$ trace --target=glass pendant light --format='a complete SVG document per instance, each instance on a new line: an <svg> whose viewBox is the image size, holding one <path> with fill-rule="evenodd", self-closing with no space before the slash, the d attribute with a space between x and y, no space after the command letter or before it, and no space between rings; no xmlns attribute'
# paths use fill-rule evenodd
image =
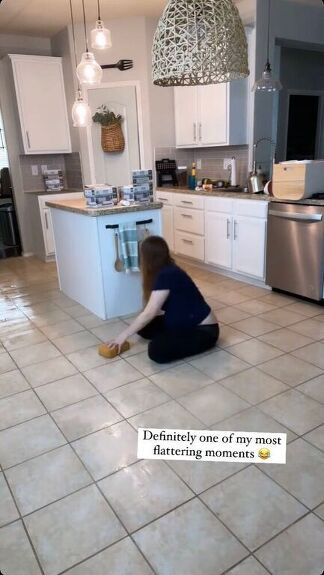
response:
<svg viewBox="0 0 324 575"><path fill-rule="evenodd" d="M277 92L282 89L282 85L280 81L275 79L272 74L272 71L269 59L270 41L270 16L271 0L268 0L268 27L267 50L267 59L264 70L260 79L256 81L253 87L253 91L268 92Z"/></svg>
<svg viewBox="0 0 324 575"><path fill-rule="evenodd" d="M78 79L81 84L88 85L99 84L102 79L103 71L102 69L95 59L94 54L88 51L88 45L86 27L86 22L84 0L82 0L84 27L86 51L82 54L82 58L80 63L77 67L76 71Z"/></svg>
<svg viewBox="0 0 324 575"><path fill-rule="evenodd" d="M101 21L100 6L100 0L98 0L98 18L96 22L96 27L91 32L91 48L98 50L102 50L107 49L112 47L111 34L110 30L106 29L102 20Z"/></svg>
<svg viewBox="0 0 324 575"><path fill-rule="evenodd" d="M91 110L88 104L84 99L81 92L80 85L78 85L76 99L72 107L72 114L73 126L81 128L88 126L90 124L91 116ZM76 49L75 34L73 14L72 5L72 0L69 0L70 6L71 17L72 31L74 51L75 63L76 68L77 66L77 60Z"/></svg>

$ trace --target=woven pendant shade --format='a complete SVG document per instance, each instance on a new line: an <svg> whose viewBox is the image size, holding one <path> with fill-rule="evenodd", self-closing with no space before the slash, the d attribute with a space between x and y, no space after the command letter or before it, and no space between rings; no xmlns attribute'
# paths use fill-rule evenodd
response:
<svg viewBox="0 0 324 575"><path fill-rule="evenodd" d="M162 86L183 86L212 84L221 83L248 76L249 72L248 67L247 44L244 28L237 7L233 4L233 0L169 0L161 18L154 36L152 56L153 72L153 83Z"/></svg>

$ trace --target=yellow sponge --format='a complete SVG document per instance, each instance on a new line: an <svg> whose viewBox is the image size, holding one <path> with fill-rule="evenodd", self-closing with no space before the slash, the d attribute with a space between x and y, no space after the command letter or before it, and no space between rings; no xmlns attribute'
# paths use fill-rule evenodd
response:
<svg viewBox="0 0 324 575"><path fill-rule="evenodd" d="M113 347L110 347L106 344L102 344L98 346L98 354L108 359L112 359L118 355L118 350L117 346ZM122 353L129 350L130 349L130 345L128 341L125 341L122 345L120 351L120 353Z"/></svg>

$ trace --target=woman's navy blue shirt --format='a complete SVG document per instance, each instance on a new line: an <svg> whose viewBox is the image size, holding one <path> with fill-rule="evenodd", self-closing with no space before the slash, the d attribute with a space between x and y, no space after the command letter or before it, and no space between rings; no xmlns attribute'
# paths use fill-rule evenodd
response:
<svg viewBox="0 0 324 575"><path fill-rule="evenodd" d="M194 327L200 324L209 314L211 309L205 301L197 287L187 273L175 265L169 265L162 268L158 274L153 285L153 291L169 290L169 295L163 306L165 327L169 329L177 329Z"/></svg>

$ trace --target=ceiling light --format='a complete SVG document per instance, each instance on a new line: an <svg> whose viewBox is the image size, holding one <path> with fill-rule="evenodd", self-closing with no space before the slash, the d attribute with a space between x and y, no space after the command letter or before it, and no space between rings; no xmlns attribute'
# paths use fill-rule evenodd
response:
<svg viewBox="0 0 324 575"><path fill-rule="evenodd" d="M106 29L102 20L101 21L100 6L100 0L98 0L98 18L96 22L96 27L91 32L91 45L93 49L101 50L111 48L112 44L111 38L111 34L110 30Z"/></svg>
<svg viewBox="0 0 324 575"><path fill-rule="evenodd" d="M282 85L280 81L275 79L272 74L272 71L269 59L270 43L270 27L271 5L271 0L268 0L268 21L267 44L267 59L264 70L260 79L256 81L253 87L253 91L268 92L276 92L282 89Z"/></svg>
<svg viewBox="0 0 324 575"><path fill-rule="evenodd" d="M89 52L88 48L88 44L86 28L86 21L84 0L82 0L85 42L86 51L82 55L81 61L77 67L76 71L79 82L82 84L89 85L98 84L102 81L103 70L97 62L95 58L93 53Z"/></svg>
<svg viewBox="0 0 324 575"><path fill-rule="evenodd" d="M153 60L153 83L162 86L199 85L221 83L248 76L248 57L247 42L243 25L237 8L231 0L169 0L160 20L154 37L152 54Z"/></svg>
<svg viewBox="0 0 324 575"><path fill-rule="evenodd" d="M73 126L82 128L90 124L91 116L91 110L88 104L84 99L81 92L80 85L78 85L76 99L72 107L72 114ZM75 39L75 32L73 15L72 4L72 0L69 0L70 6L71 17L72 31L75 63L75 67L77 65L76 44Z"/></svg>

